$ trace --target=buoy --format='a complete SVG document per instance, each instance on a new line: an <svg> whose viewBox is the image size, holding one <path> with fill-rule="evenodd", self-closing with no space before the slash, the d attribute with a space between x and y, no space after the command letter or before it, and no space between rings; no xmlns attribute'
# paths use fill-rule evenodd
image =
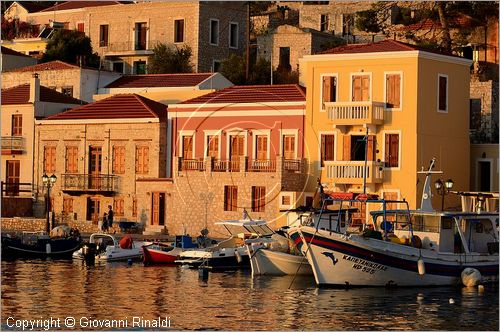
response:
<svg viewBox="0 0 500 332"><path fill-rule="evenodd" d="M476 269L472 268L467 268L462 271L461 276L462 282L464 286L469 287L473 287L477 286L480 282L482 277L480 272Z"/></svg>
<svg viewBox="0 0 500 332"><path fill-rule="evenodd" d="M424 295L421 293L420 292L417 296L417 300L420 301L424 299Z"/></svg>
<svg viewBox="0 0 500 332"><path fill-rule="evenodd" d="M484 285L478 285L478 290L480 293L484 292Z"/></svg>
<svg viewBox="0 0 500 332"><path fill-rule="evenodd" d="M238 263L242 263L242 259L241 255L237 249L235 252L235 256Z"/></svg>
<svg viewBox="0 0 500 332"><path fill-rule="evenodd" d="M51 245L52 244L48 243L46 245L46 252L47 254L51 254Z"/></svg>
<svg viewBox="0 0 500 332"><path fill-rule="evenodd" d="M455 302L453 298L450 298L449 301L450 304L454 304Z"/></svg>
<svg viewBox="0 0 500 332"><path fill-rule="evenodd" d="M127 261L127 263L130 267L133 263L133 261L130 257Z"/></svg>
<svg viewBox="0 0 500 332"><path fill-rule="evenodd" d="M419 258L418 262L417 263L418 269L418 273L421 275L425 275L425 264L422 258Z"/></svg>

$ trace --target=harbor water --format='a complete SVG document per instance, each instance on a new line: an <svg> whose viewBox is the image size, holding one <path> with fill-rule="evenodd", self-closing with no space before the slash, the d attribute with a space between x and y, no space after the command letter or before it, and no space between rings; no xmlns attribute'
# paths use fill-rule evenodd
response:
<svg viewBox="0 0 500 332"><path fill-rule="evenodd" d="M58 327L55 322L50 328L65 330L71 329L63 324L68 317L74 318L74 329L99 329L107 323L120 320L129 324L118 328L124 330L140 330L146 328L140 321L156 324L159 319L169 324L154 329L270 330L491 330L499 331L499 298L497 285L488 285L482 292L475 288L452 287L387 289L383 288L337 289L322 289L315 286L313 278L273 277L264 276L252 278L249 271L210 273L206 281L201 280L197 271L175 266L144 266L140 263L111 263L88 266L79 261L18 260L14 261L2 261L1 282L2 292L1 329L17 329L14 324L27 320L60 319Z"/></svg>

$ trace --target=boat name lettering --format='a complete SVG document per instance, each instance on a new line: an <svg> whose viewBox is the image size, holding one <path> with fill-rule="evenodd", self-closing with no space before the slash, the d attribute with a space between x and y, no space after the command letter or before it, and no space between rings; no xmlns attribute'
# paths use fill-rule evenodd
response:
<svg viewBox="0 0 500 332"><path fill-rule="evenodd" d="M359 269L369 273L372 274L376 271L375 270L385 271L387 270L387 266L376 263L374 263L355 257L354 257L347 255L343 255L343 259L354 263L353 266L354 269ZM370 269L365 269L368 268Z"/></svg>

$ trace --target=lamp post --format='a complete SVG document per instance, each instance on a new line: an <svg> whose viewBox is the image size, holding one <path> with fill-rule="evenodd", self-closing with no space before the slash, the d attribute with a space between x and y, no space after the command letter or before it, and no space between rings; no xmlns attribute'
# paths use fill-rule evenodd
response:
<svg viewBox="0 0 500 332"><path fill-rule="evenodd" d="M444 181L441 179L437 179L434 184L438 194L442 196L441 203L441 211L444 211L444 203L445 195L449 193L452 188L454 184L453 180L451 179Z"/></svg>
<svg viewBox="0 0 500 332"><path fill-rule="evenodd" d="M208 220L208 204L213 200L214 196L212 192L207 192L209 193L200 193L199 195L200 199L204 201L205 205L205 227L203 228L207 229L208 225L207 218Z"/></svg>
<svg viewBox="0 0 500 332"><path fill-rule="evenodd" d="M53 174L49 177L45 172L43 176L42 175L42 180L43 184L47 187L47 191L46 210L46 231L50 233L50 214L49 212L51 207L50 198L50 191L51 187L56 183L57 177Z"/></svg>

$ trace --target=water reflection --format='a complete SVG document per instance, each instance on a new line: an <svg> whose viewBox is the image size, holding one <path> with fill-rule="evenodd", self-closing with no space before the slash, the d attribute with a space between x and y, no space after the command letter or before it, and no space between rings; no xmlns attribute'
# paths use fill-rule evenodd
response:
<svg viewBox="0 0 500 332"><path fill-rule="evenodd" d="M250 330L274 329L395 330L498 330L498 288L490 286L481 292L474 288L387 289L383 288L341 289L320 289L315 287L313 278L302 277L251 277L249 272L242 271L222 273L211 273L207 281L200 281L197 271L176 267L131 265L118 263L89 266L77 261L3 261L2 266L2 323L10 316L21 319L73 316L78 319L83 316L98 319L123 319L134 316L150 319L161 317L170 317L173 329L227 329ZM450 298L455 299L455 304L448 303Z"/></svg>

